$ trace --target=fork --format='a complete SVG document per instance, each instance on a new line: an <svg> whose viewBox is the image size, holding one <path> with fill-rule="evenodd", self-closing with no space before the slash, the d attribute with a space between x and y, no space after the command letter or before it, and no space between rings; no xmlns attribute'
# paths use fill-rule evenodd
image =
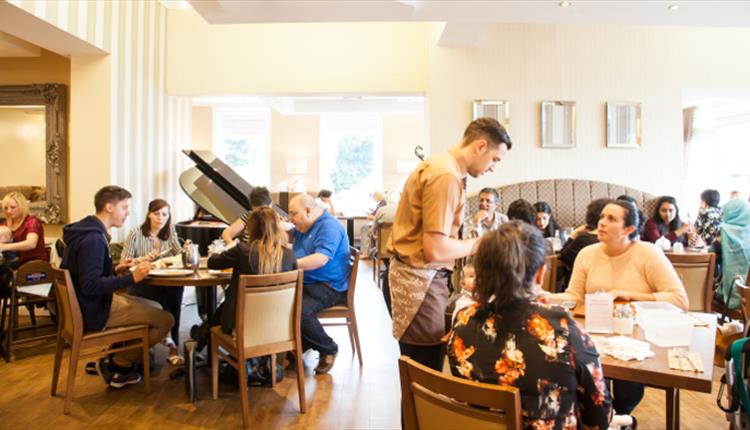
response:
<svg viewBox="0 0 750 430"><path fill-rule="evenodd" d="M694 372L698 372L699 370L698 366L694 363L687 349L685 348L679 347L681 348L675 348L675 353L676 353L679 360L686 359Z"/></svg>

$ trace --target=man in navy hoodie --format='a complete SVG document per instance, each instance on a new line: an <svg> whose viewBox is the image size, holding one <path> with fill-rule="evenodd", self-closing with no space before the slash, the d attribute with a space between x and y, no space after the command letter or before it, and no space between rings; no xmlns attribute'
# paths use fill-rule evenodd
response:
<svg viewBox="0 0 750 430"><path fill-rule="evenodd" d="M61 267L69 270L83 318L85 333L122 326L137 324L149 324L149 345L156 345L171 329L175 321L170 313L143 304L126 295L113 293L143 280L149 274L150 264L148 260L136 265L133 259L123 260L114 270L109 246L111 227L122 227L129 214L129 202L132 195L126 190L117 186L106 186L97 192L94 199L96 214L88 216L75 223L63 226L63 241L65 245ZM128 350L97 361L96 368L106 383L117 388L141 381L141 376L134 366L142 357L140 350ZM135 265L132 274L129 269Z"/></svg>

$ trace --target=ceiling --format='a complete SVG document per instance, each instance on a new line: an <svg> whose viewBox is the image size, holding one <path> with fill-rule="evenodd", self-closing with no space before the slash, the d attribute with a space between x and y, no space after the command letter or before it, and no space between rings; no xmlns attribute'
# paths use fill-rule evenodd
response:
<svg viewBox="0 0 750 430"><path fill-rule="evenodd" d="M573 24L606 24L684 26L750 27L750 1L678 1L640 0L620 1L598 0L571 0L569 7L561 7L559 1L537 0L524 1L502 0L285 0L244 0L188 0L189 4L210 24L325 22L371 22L375 21L396 22L423 21L457 23L550 23Z"/></svg>
<svg viewBox="0 0 750 430"><path fill-rule="evenodd" d="M41 48L11 35L0 31L0 57L36 57L40 56Z"/></svg>

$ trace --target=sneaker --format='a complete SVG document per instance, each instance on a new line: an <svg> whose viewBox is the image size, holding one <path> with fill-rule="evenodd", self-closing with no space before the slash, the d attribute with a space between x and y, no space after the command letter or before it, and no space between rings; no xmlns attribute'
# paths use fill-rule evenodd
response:
<svg viewBox="0 0 750 430"><path fill-rule="evenodd" d="M337 352L332 354L320 354L318 366L314 369L316 374L323 374L328 373L333 366L337 355Z"/></svg>
<svg viewBox="0 0 750 430"><path fill-rule="evenodd" d="M139 383L143 379L140 373L133 369L130 370L130 371L122 373L120 371L116 371L112 377L109 385L116 388L121 388L127 385Z"/></svg>
<svg viewBox="0 0 750 430"><path fill-rule="evenodd" d="M110 360L106 357L102 357L97 360L95 364L96 371L103 380L107 386L109 385L113 377L113 373L109 370L110 364Z"/></svg>
<svg viewBox="0 0 750 430"><path fill-rule="evenodd" d="M91 375L98 375L97 369L96 366L96 362L87 362L84 369L86 374Z"/></svg>

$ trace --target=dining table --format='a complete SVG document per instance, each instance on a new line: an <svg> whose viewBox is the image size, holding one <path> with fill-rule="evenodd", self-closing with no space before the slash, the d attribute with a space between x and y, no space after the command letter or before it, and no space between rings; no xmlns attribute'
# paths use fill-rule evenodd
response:
<svg viewBox="0 0 750 430"><path fill-rule="evenodd" d="M712 392L713 372L714 368L713 363L716 332L716 316L708 313L691 312L687 314L695 320L690 345L684 345L685 350L699 354L704 372L687 371L671 369L668 364L668 351L672 348L662 347L650 342L650 349L654 352L653 356L640 360L621 360L608 355L601 355L600 360L605 378L641 383L646 386L666 390L666 430L680 429L680 390L687 390L708 393ZM631 337L638 340L647 341L642 327L635 325ZM579 305L573 312L574 316L579 323L583 324L585 313L583 307ZM592 336L603 336L597 333Z"/></svg>

